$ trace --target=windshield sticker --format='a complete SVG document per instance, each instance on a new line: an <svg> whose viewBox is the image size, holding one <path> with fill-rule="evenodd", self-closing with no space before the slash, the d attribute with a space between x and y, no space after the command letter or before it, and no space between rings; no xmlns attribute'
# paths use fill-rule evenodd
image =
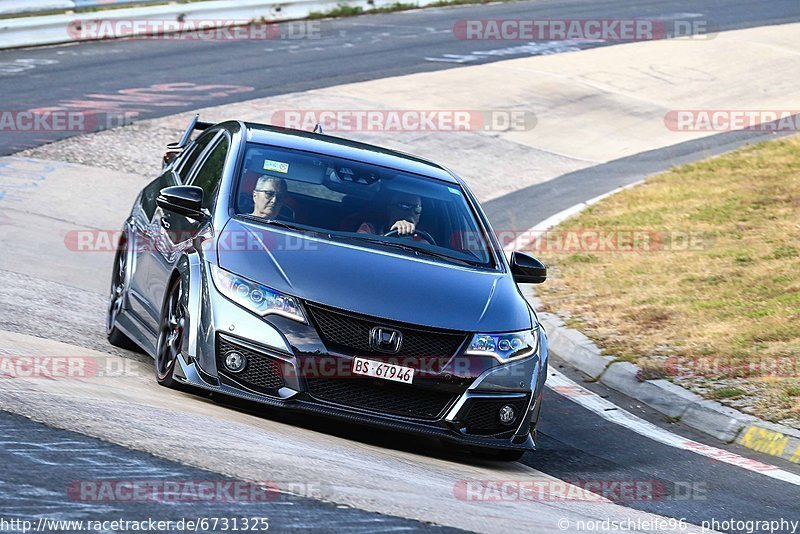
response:
<svg viewBox="0 0 800 534"><path fill-rule="evenodd" d="M458 190L456 188L450 187L448 185L448 188L449 192L455 195L459 195L460 194Z"/></svg>
<svg viewBox="0 0 800 534"><path fill-rule="evenodd" d="M264 170L273 171L283 173L288 173L289 165L288 163L270 160L265 160L263 166Z"/></svg>

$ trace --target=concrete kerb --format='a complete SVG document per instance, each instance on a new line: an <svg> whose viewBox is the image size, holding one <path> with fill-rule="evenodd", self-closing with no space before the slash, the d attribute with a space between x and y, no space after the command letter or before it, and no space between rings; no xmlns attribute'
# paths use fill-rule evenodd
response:
<svg viewBox="0 0 800 534"><path fill-rule="evenodd" d="M590 377L595 380L599 379L614 361L614 357L602 355L598 347L582 333L577 330L567 327L558 316L542 313L540 319L548 334L548 343L559 355L561 359L580 369Z"/></svg>
<svg viewBox="0 0 800 534"><path fill-rule="evenodd" d="M800 431L786 426L771 423L707 399L664 379L642 380L642 368L629 362L617 361L615 357L603 354L597 345L581 332L566 326L562 318L552 313L540 312L539 319L547 333L549 350L558 358L570 364L594 380L643 403L669 418L679 420L690 427L729 443L734 442L760 452L783 458L800 464ZM580 212L587 207L619 191L641 184L643 180L615 190L564 210L537 225L525 234L538 235ZM523 294L536 309L541 308L541 302L536 296L532 287L523 288ZM516 242L506 247L506 253L529 244Z"/></svg>

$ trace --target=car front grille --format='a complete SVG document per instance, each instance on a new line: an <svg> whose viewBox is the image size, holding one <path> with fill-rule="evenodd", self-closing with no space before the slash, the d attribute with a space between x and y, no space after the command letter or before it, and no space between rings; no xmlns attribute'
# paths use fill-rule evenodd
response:
<svg viewBox="0 0 800 534"><path fill-rule="evenodd" d="M420 388L410 385L359 377L351 378L307 378L309 393L317 399L347 406L366 409L374 413L385 413L421 419L438 419L453 402L460 396L451 392Z"/></svg>
<svg viewBox="0 0 800 534"><path fill-rule="evenodd" d="M229 338L218 335L216 345L216 358L218 371L221 375L242 385L249 389L270 395L276 395L278 390L285 385L281 362L265 354L238 343ZM233 373L226 370L224 366L225 355L231 351L238 351L248 360L244 370L238 373Z"/></svg>
<svg viewBox="0 0 800 534"><path fill-rule="evenodd" d="M403 335L400 351L392 356L417 360L417 365L406 361L406 365L419 368L429 362L429 369L437 371L457 352L466 339L467 333L447 330L433 330L349 313L310 303L305 303L324 341L328 344L360 356L377 354L370 346L370 332L373 327L382 326L397 330Z"/></svg>
<svg viewBox="0 0 800 534"><path fill-rule="evenodd" d="M528 397L510 399L472 399L466 415L463 420L468 434L491 435L502 433L516 429L525 413L528 403ZM501 422L499 416L500 409L506 405L511 406L517 415L515 420L510 424L506 425Z"/></svg>

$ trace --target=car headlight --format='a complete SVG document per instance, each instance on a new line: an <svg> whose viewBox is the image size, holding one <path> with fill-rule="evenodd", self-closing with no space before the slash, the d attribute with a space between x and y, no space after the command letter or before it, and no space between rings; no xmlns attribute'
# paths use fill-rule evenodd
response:
<svg viewBox="0 0 800 534"><path fill-rule="evenodd" d="M503 363L524 358L531 355L536 351L538 343L538 327L533 330L500 334L474 334L465 354L470 355L490 356Z"/></svg>
<svg viewBox="0 0 800 534"><path fill-rule="evenodd" d="M271 314L276 314L305 323L307 322L303 312L295 298L283 294L253 281L246 279L224 270L213 264L209 264L211 269L212 277L215 287L225 296L241 306L262 317Z"/></svg>

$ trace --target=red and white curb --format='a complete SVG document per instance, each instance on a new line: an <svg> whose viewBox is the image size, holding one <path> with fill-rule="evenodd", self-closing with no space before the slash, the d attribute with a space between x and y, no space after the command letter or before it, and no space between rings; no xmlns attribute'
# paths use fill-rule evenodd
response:
<svg viewBox="0 0 800 534"><path fill-rule="evenodd" d="M725 463L779 480L800 486L800 475L785 471L777 467L744 457L731 452L688 439L663 429L628 412L571 380L558 371L550 368L547 383L548 387L563 396L607 420L660 443L679 449L689 451L711 459Z"/></svg>

